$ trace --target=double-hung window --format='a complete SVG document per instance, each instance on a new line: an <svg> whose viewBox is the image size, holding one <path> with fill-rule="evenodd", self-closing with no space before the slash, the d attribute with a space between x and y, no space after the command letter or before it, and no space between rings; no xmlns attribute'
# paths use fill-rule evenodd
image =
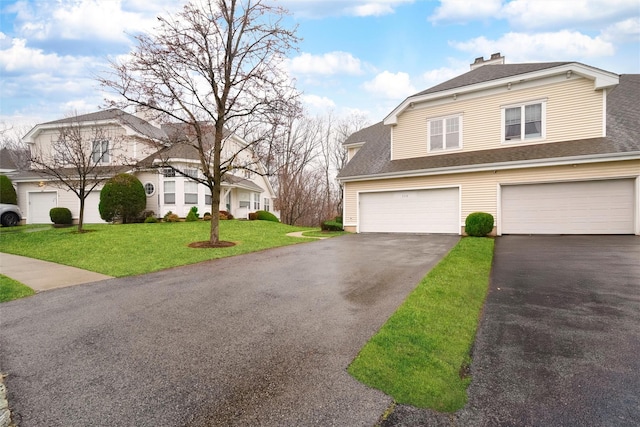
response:
<svg viewBox="0 0 640 427"><path fill-rule="evenodd" d="M167 204L175 204L175 181L164 181L163 185L164 191L164 203Z"/></svg>
<svg viewBox="0 0 640 427"><path fill-rule="evenodd" d="M260 194L258 193L253 193L253 200L254 204L253 209L258 210L260 209Z"/></svg>
<svg viewBox="0 0 640 427"><path fill-rule="evenodd" d="M109 140L97 140L93 141L92 148L92 161L94 164L103 163L110 163L109 152Z"/></svg>
<svg viewBox="0 0 640 427"><path fill-rule="evenodd" d="M545 137L545 120L546 106L544 101L538 101L519 105L510 105L502 108L503 126L503 141L517 141L529 139L539 139Z"/></svg>
<svg viewBox="0 0 640 427"><path fill-rule="evenodd" d="M428 152L440 151L455 150L462 148L462 115L454 116L430 119L428 121Z"/></svg>
<svg viewBox="0 0 640 427"><path fill-rule="evenodd" d="M211 190L208 186L204 186L205 196L205 205L210 206L212 205L212 195Z"/></svg>
<svg viewBox="0 0 640 427"><path fill-rule="evenodd" d="M270 211L270 199L268 198L264 198L263 201L264 201L263 206L264 204L264 210L266 211Z"/></svg>
<svg viewBox="0 0 640 427"><path fill-rule="evenodd" d="M184 200L185 204L195 205L198 204L198 183L194 181L186 180L184 182Z"/></svg>

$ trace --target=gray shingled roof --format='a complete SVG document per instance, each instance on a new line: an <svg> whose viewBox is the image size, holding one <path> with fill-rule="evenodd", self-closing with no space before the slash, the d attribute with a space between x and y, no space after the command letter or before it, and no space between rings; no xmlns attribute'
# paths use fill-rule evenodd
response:
<svg viewBox="0 0 640 427"><path fill-rule="evenodd" d="M125 112L116 108L91 113L43 123L43 125L59 124L85 122L108 120L114 119L130 127L141 134L157 140L165 140L167 136L164 131L152 125L146 121L134 115Z"/></svg>
<svg viewBox="0 0 640 427"><path fill-rule="evenodd" d="M138 163L138 167L144 168L153 166L153 161L163 159L169 161L172 159L185 159L199 162L199 157L197 149L193 146L187 143L178 142L173 144L146 158ZM266 191L252 181L230 174L225 174L222 181L227 184L234 186L241 187L249 190L261 192Z"/></svg>
<svg viewBox="0 0 640 427"><path fill-rule="evenodd" d="M510 64L489 64L475 69L418 93L412 96L417 96L439 92L490 81L547 69L569 64L573 62L550 62L548 63L532 63Z"/></svg>
<svg viewBox="0 0 640 427"><path fill-rule="evenodd" d="M620 75L620 83L609 93L607 101L607 137L503 148L429 156L390 161L390 126L384 126L381 122L357 132L349 137L347 141L367 141L340 173L337 178L344 178L429 170L514 162L533 160L557 159L580 156L594 156L621 153L640 153L640 109L637 101L640 97L640 75ZM494 65L488 65L473 71L479 70Z"/></svg>

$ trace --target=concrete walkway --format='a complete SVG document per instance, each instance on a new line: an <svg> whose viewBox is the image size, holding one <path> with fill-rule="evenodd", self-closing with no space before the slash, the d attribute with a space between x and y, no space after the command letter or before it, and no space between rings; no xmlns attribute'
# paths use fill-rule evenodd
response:
<svg viewBox="0 0 640 427"><path fill-rule="evenodd" d="M68 266L21 256L4 253L0 252L0 273L26 285L38 292L58 288L88 283L113 278L109 276Z"/></svg>
<svg viewBox="0 0 640 427"><path fill-rule="evenodd" d="M305 232L301 231L297 231L299 232L292 232L287 234L287 236L294 237L302 238L315 239L320 239L320 240L324 239L328 239L330 237L324 237L306 236L302 234Z"/></svg>

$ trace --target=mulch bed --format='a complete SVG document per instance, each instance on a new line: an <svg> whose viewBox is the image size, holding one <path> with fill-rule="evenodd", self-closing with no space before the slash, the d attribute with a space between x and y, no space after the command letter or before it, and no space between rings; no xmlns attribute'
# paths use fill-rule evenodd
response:
<svg viewBox="0 0 640 427"><path fill-rule="evenodd" d="M236 243L227 241L220 241L216 243L213 243L209 241L202 241L198 242L194 242L189 244L188 247L195 248L220 248L231 247L236 245Z"/></svg>

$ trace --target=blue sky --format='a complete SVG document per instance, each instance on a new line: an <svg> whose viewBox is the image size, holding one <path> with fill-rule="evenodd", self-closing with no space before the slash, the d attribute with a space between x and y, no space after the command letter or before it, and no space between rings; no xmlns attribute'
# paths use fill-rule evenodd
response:
<svg viewBox="0 0 640 427"><path fill-rule="evenodd" d="M332 111L335 116L356 112L365 114L372 123L380 120L407 96L466 72L474 58L501 52L509 63L549 61L577 61L620 74L640 73L640 2L636 0L450 0L446 1L408 0L280 0L292 12L287 22L298 27L298 35L303 39L288 61L288 70L297 81L307 108L313 115ZM180 0L0 0L0 122L15 126L25 126L65 117L70 114L96 111L102 106L105 95L95 82L95 76L106 70L107 59L127 54L132 43L127 34L151 29L157 21L155 16L175 11L184 2Z"/></svg>

